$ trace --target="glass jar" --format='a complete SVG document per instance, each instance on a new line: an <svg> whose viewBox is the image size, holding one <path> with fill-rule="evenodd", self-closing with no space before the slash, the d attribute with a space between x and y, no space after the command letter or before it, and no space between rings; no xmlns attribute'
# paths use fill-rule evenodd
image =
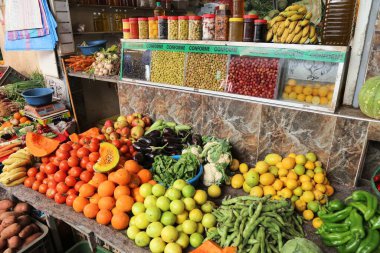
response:
<svg viewBox="0 0 380 253"><path fill-rule="evenodd" d="M254 21L259 18L258 17L257 15L244 15L244 24L243 41L246 42L251 42L253 41L254 31Z"/></svg>
<svg viewBox="0 0 380 253"><path fill-rule="evenodd" d="M129 39L130 37L129 19L122 19L123 27L123 38L125 39Z"/></svg>
<svg viewBox="0 0 380 253"><path fill-rule="evenodd" d="M241 18L243 17L244 13L244 0L233 0L232 16L234 17Z"/></svg>
<svg viewBox="0 0 380 253"><path fill-rule="evenodd" d="M166 16L159 16L158 19L158 38L161 39L168 39L168 17Z"/></svg>
<svg viewBox="0 0 380 253"><path fill-rule="evenodd" d="M149 0L149 7L154 9L155 7L156 9L156 0Z"/></svg>
<svg viewBox="0 0 380 253"><path fill-rule="evenodd" d="M169 16L168 19L168 39L171 40L178 40L178 17L176 16Z"/></svg>
<svg viewBox="0 0 380 253"><path fill-rule="evenodd" d="M138 19L139 18L129 18L130 32L130 39L138 39L139 37Z"/></svg>
<svg viewBox="0 0 380 253"><path fill-rule="evenodd" d="M215 15L213 14L205 14L201 17L203 17L202 28L203 33L202 40L214 40L215 30Z"/></svg>
<svg viewBox="0 0 380 253"><path fill-rule="evenodd" d="M148 8L149 8L149 0L139 0L139 7Z"/></svg>
<svg viewBox="0 0 380 253"><path fill-rule="evenodd" d="M178 19L178 39L181 40L188 40L189 27L189 23L188 18L187 16L179 16Z"/></svg>
<svg viewBox="0 0 380 253"><path fill-rule="evenodd" d="M229 21L230 22L229 27L229 41L243 41L243 20L244 22L243 18L230 18Z"/></svg>
<svg viewBox="0 0 380 253"><path fill-rule="evenodd" d="M256 42L264 42L266 41L267 25L267 20L260 20L258 19L254 21L254 32L253 41Z"/></svg>
<svg viewBox="0 0 380 253"><path fill-rule="evenodd" d="M148 18L149 32L149 39L157 39L158 37L158 22L157 17L150 17Z"/></svg>
<svg viewBox="0 0 380 253"><path fill-rule="evenodd" d="M143 18L138 18L139 35L139 39L148 39L149 35L148 26L148 18L141 17Z"/></svg>
<svg viewBox="0 0 380 253"><path fill-rule="evenodd" d="M226 10L226 6L222 4L222 5L219 6L219 10L216 11L215 22L215 40L218 41L228 41L229 25L230 12L227 8Z"/></svg>
<svg viewBox="0 0 380 253"><path fill-rule="evenodd" d="M104 9L102 9L101 18L103 25L103 31L108 31L112 30L110 28L110 14L108 13L106 13Z"/></svg>
<svg viewBox="0 0 380 253"><path fill-rule="evenodd" d="M191 40L200 40L202 39L201 22L202 17L200 16L189 16L189 34L188 39Z"/></svg>

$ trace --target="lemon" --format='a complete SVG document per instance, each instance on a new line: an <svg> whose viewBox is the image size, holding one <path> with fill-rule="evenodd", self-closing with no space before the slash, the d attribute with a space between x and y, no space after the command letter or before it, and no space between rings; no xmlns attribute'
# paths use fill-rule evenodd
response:
<svg viewBox="0 0 380 253"><path fill-rule="evenodd" d="M306 182L302 182L301 186L302 190L307 191L311 191L313 188L313 184L309 181L304 181Z"/></svg>
<svg viewBox="0 0 380 253"><path fill-rule="evenodd" d="M297 83L298 82L294 79L289 79L287 83L289 86L295 86Z"/></svg>
<svg viewBox="0 0 380 253"><path fill-rule="evenodd" d="M299 164L298 164L294 167L294 171L298 176L299 174L299 176L304 174L305 172L305 167L303 165Z"/></svg>
<svg viewBox="0 0 380 253"><path fill-rule="evenodd" d="M295 201L295 205L296 209L300 212L303 212L306 208L306 202L300 199L299 199Z"/></svg>
<svg viewBox="0 0 380 253"><path fill-rule="evenodd" d="M321 192L318 190L314 190L313 192L315 199L319 201L320 200L322 200L325 195Z"/></svg>
<svg viewBox="0 0 380 253"><path fill-rule="evenodd" d="M286 185L288 178L286 177L279 177L279 178L284 184L285 185Z"/></svg>
<svg viewBox="0 0 380 253"><path fill-rule="evenodd" d="M301 187L297 187L293 190L293 194L299 197L302 196L303 192L302 188Z"/></svg>
<svg viewBox="0 0 380 253"><path fill-rule="evenodd" d="M273 200L280 200L281 198L281 196L277 195L275 195L270 198Z"/></svg>
<svg viewBox="0 0 380 253"><path fill-rule="evenodd" d="M278 171L279 169L275 166L270 166L269 169L269 173L273 174L276 178L278 175Z"/></svg>
<svg viewBox="0 0 380 253"><path fill-rule="evenodd" d="M291 157L287 157L283 159L281 163L284 169L290 170L288 169L293 169L296 163L295 159Z"/></svg>
<svg viewBox="0 0 380 253"><path fill-rule="evenodd" d="M272 185L275 190L278 191L282 189L284 184L280 179L276 179L273 184L274 185Z"/></svg>
<svg viewBox="0 0 380 253"><path fill-rule="evenodd" d="M278 170L278 176L281 177L287 176L287 175L289 171L287 169L281 168Z"/></svg>
<svg viewBox="0 0 380 253"><path fill-rule="evenodd" d="M280 192L280 196L282 196L284 198L291 198L293 194L291 189L287 188L283 188Z"/></svg>
<svg viewBox="0 0 380 253"><path fill-rule="evenodd" d="M320 97L326 97L328 93L329 89L328 87L322 86L324 87L320 87L318 93Z"/></svg>
<svg viewBox="0 0 380 253"><path fill-rule="evenodd" d="M314 213L310 210L307 210L303 211L303 216L305 220L309 220L308 221L313 219L314 217Z"/></svg>
<svg viewBox="0 0 380 253"><path fill-rule="evenodd" d="M311 95L307 95L305 99L305 102L310 103L312 103L312 100L313 96Z"/></svg>
<svg viewBox="0 0 380 253"><path fill-rule="evenodd" d="M305 201L307 203L314 200L315 198L313 192L309 191L304 191L301 197L301 199Z"/></svg>
<svg viewBox="0 0 380 253"><path fill-rule="evenodd" d="M308 152L305 156L307 160L313 162L313 163L316 162L317 158L316 154L312 152Z"/></svg>
<svg viewBox="0 0 380 253"><path fill-rule="evenodd" d="M312 95L314 96L318 96L319 94L319 89L317 88L313 88Z"/></svg>
<svg viewBox="0 0 380 253"><path fill-rule="evenodd" d="M202 205L202 204L206 203L207 199L207 195L206 191L202 190L196 190L195 195L194 194L193 198L198 205Z"/></svg>
<svg viewBox="0 0 380 253"><path fill-rule="evenodd" d="M313 170L307 170L305 174L311 178L313 178L315 174Z"/></svg>
<svg viewBox="0 0 380 253"><path fill-rule="evenodd" d="M280 155L273 153L266 155L265 159L263 160L269 165L273 165L273 166L280 162L281 162L282 158Z"/></svg>
<svg viewBox="0 0 380 253"><path fill-rule="evenodd" d="M322 167L322 162L320 161L315 161L314 165L315 163L315 167Z"/></svg>
<svg viewBox="0 0 380 253"><path fill-rule="evenodd" d="M278 169L283 169L284 168L282 164L282 162L280 162L275 165Z"/></svg>
<svg viewBox="0 0 380 253"><path fill-rule="evenodd" d="M321 227L323 225L323 221L318 217L317 217L313 219L312 224L315 229L317 229Z"/></svg>
<svg viewBox="0 0 380 253"><path fill-rule="evenodd" d="M309 170L314 170L315 166L313 162L311 161L307 161L305 165L305 168Z"/></svg>
<svg viewBox="0 0 380 253"><path fill-rule="evenodd" d="M221 189L218 185L212 184L214 185L209 186L207 192L209 196L213 198L217 198L217 197L221 196Z"/></svg>
<svg viewBox="0 0 380 253"><path fill-rule="evenodd" d="M322 199L318 202L321 202L319 203L323 205L327 203L328 198L325 194Z"/></svg>
<svg viewBox="0 0 380 253"><path fill-rule="evenodd" d="M244 182L244 178L242 174L236 174L232 177L231 182L231 186L236 189L240 189L243 185Z"/></svg>
<svg viewBox="0 0 380 253"><path fill-rule="evenodd" d="M301 94L303 91L303 87L299 85L296 85L293 90L294 90L294 92L298 93L296 94Z"/></svg>
<svg viewBox="0 0 380 253"><path fill-rule="evenodd" d="M322 173L316 173L314 176L314 181L317 183L321 184L323 183L325 179L325 175Z"/></svg>
<svg viewBox="0 0 380 253"><path fill-rule="evenodd" d="M326 97L321 97L320 100L320 104L322 105L326 105L330 102L329 101Z"/></svg>
<svg viewBox="0 0 380 253"><path fill-rule="evenodd" d="M288 157L295 158L296 158L296 154L294 153L290 153L289 152Z"/></svg>
<svg viewBox="0 0 380 253"><path fill-rule="evenodd" d="M306 96L305 95L301 93L302 94L298 94L297 96L297 100L301 102L305 101Z"/></svg>
<svg viewBox="0 0 380 253"><path fill-rule="evenodd" d="M256 186L252 188L250 192L250 196L261 197L262 197L264 193L262 188L260 186Z"/></svg>
<svg viewBox="0 0 380 253"><path fill-rule="evenodd" d="M245 163L241 163L239 166L239 171L242 173L244 173L248 171L249 169L248 165Z"/></svg>
<svg viewBox="0 0 380 253"><path fill-rule="evenodd" d="M289 179L292 179L297 180L298 179L298 175L293 171L289 171L287 175L288 180Z"/></svg>
<svg viewBox="0 0 380 253"><path fill-rule="evenodd" d="M286 93L290 93L292 91L292 87L288 85L286 85L284 90Z"/></svg>
<svg viewBox="0 0 380 253"><path fill-rule="evenodd" d="M330 101L332 100L333 95L333 91L329 91L327 95L327 99Z"/></svg>
<svg viewBox="0 0 380 253"><path fill-rule="evenodd" d="M321 193L325 193L326 191L326 186L322 184L316 184L315 187L315 189L321 192Z"/></svg>
<svg viewBox="0 0 380 253"><path fill-rule="evenodd" d="M264 161L260 161L256 163L255 171L259 173L259 174L263 174L267 172L269 168L269 164L268 164Z"/></svg>
<svg viewBox="0 0 380 253"><path fill-rule="evenodd" d="M272 196L276 195L276 190L272 187L274 186L265 186L264 185L263 190L264 195L272 195Z"/></svg>
<svg viewBox="0 0 380 253"><path fill-rule="evenodd" d="M321 104L320 103L320 97L316 96L315 95L312 99L312 104L317 105Z"/></svg>
<svg viewBox="0 0 380 253"><path fill-rule="evenodd" d="M269 173L265 173L260 176L260 183L265 186L271 185L273 184L275 180L275 176L273 174Z"/></svg>
<svg viewBox="0 0 380 253"><path fill-rule="evenodd" d="M233 171L237 171L239 168L240 164L238 160L236 159L232 159L231 165L230 166L230 170Z"/></svg>
<svg viewBox="0 0 380 253"><path fill-rule="evenodd" d="M297 164L304 165L306 162L306 157L303 155L297 155L295 158L296 165Z"/></svg>
<svg viewBox="0 0 380 253"><path fill-rule="evenodd" d="M253 187L250 187L245 181L243 184L243 188L244 192L249 193L250 193L250 192L252 188Z"/></svg>
<svg viewBox="0 0 380 253"><path fill-rule="evenodd" d="M288 99L292 99L295 100L297 97L297 93L295 92L291 92L288 97L290 98Z"/></svg>
<svg viewBox="0 0 380 253"><path fill-rule="evenodd" d="M311 95L312 93L312 88L309 86L307 86L303 88L303 94L306 95Z"/></svg>
<svg viewBox="0 0 380 253"><path fill-rule="evenodd" d="M311 180L311 178L307 175L301 175L299 178L299 180L301 183L306 182L310 182Z"/></svg>
<svg viewBox="0 0 380 253"><path fill-rule="evenodd" d="M293 179L289 179L289 177L286 183L286 187L292 190L296 189L298 187L298 183L297 180Z"/></svg>

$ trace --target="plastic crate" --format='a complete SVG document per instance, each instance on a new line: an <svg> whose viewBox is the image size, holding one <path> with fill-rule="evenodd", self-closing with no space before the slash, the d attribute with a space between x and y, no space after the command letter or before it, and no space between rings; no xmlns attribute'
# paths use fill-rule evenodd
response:
<svg viewBox="0 0 380 253"><path fill-rule="evenodd" d="M48 227L38 221L34 219L33 218L33 222L39 226L42 231L42 235L26 247L19 250L18 253L50 253L55 251L52 247L52 245L48 235L49 230Z"/></svg>
<svg viewBox="0 0 380 253"><path fill-rule="evenodd" d="M3 74L0 78L0 86L4 86L4 85L17 82L22 81L28 80L28 78L24 76L11 67L7 66L0 66L0 72L3 72Z"/></svg>
<svg viewBox="0 0 380 253"><path fill-rule="evenodd" d="M75 244L75 245L65 252L66 253L92 253L89 243L86 241L81 241ZM96 253L111 253L111 252L99 246L97 246L96 249Z"/></svg>

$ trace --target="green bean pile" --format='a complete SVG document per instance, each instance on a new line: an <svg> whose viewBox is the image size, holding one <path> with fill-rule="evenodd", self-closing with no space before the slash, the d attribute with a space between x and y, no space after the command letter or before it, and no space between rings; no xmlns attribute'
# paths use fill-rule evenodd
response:
<svg viewBox="0 0 380 253"><path fill-rule="evenodd" d="M207 231L207 238L216 242L222 247L233 246L238 247L239 252L244 252L255 253L259 252L278 253L280 252L285 242L296 237L304 237L304 233L302 227L302 218L294 212L294 208L290 202L286 200L269 200L270 195L262 198L248 196L242 196L223 200L221 206L213 212L217 219L217 229Z"/></svg>

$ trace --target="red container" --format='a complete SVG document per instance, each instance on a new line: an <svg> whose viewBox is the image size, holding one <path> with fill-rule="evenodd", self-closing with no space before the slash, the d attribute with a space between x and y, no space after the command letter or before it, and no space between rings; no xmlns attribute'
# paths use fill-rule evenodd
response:
<svg viewBox="0 0 380 253"><path fill-rule="evenodd" d="M129 18L130 32L130 39L138 39L139 37L138 18Z"/></svg>

